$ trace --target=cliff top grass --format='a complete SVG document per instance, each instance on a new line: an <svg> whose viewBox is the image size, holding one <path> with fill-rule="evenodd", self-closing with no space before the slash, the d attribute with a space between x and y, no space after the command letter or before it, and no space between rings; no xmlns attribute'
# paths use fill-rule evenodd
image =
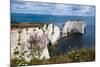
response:
<svg viewBox="0 0 100 67"><path fill-rule="evenodd" d="M40 23L32 22L34 23L30 22L23 22L19 23L12 23L11 25L11 29L23 28L32 27L43 27L45 24L48 25L47 23Z"/></svg>
<svg viewBox="0 0 100 67"><path fill-rule="evenodd" d="M22 65L20 66L31 65L37 65L50 64L54 64L67 63L80 62L86 62L91 61L95 61L95 49L91 48L82 48L78 49L73 49L66 53L62 55L56 56L54 56L49 59L45 59L41 60L35 59L32 60L28 63L23 60L17 61L19 60L15 59L11 60L11 66L16 66L20 65L18 66Z"/></svg>

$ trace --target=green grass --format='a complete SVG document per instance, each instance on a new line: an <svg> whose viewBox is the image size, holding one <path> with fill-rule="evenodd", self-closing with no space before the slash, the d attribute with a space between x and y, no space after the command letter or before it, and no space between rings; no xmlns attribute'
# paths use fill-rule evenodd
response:
<svg viewBox="0 0 100 67"><path fill-rule="evenodd" d="M21 66L25 65L24 66L27 64L28 65L34 65L47 64L56 64L60 63L58 64L63 63L69 63L78 62L82 62L95 61L95 49L91 48L82 48L80 49L73 49L63 55L58 56L54 56L49 59L45 60L47 59L40 60L36 59L34 59L28 63L23 60L19 60L15 59L11 60L11 66L14 66L12 67L17 66L20 65L18 66L23 65Z"/></svg>

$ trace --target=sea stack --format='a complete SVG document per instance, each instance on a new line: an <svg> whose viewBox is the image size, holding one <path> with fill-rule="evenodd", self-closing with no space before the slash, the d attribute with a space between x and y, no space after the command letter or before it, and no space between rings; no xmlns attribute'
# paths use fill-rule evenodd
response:
<svg viewBox="0 0 100 67"><path fill-rule="evenodd" d="M43 29L45 32L45 33L47 36L52 46L55 46L56 45L58 40L59 40L60 36L60 28L56 25L55 25L52 23L48 25L49 26L44 25Z"/></svg>
<svg viewBox="0 0 100 67"><path fill-rule="evenodd" d="M62 37L64 37L68 35L68 33L77 33L84 34L85 33L86 23L83 21L67 21L67 23L66 21L62 30Z"/></svg>

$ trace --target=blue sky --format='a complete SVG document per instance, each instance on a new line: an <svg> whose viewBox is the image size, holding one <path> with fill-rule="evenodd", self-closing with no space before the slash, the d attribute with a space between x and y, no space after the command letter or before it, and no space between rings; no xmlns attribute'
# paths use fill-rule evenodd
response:
<svg viewBox="0 0 100 67"><path fill-rule="evenodd" d="M35 2L30 1L32 2L30 2L26 1L28 2L22 1L17 1L19 0L15 1L17 0L11 0L11 13L18 13L33 14L45 14L60 15L67 15L82 16L94 16L95 14L95 10L94 6L89 6L75 5L61 4L49 3Z"/></svg>

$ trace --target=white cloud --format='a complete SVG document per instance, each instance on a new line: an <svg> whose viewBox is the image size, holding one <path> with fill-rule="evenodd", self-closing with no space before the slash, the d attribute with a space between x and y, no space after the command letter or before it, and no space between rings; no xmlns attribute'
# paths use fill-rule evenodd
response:
<svg viewBox="0 0 100 67"><path fill-rule="evenodd" d="M59 15L71 15L86 16L94 16L94 9L95 11L94 6L89 6L75 5L60 4L51 3L47 3L33 2L12 2L11 5L11 12L14 13L23 13L38 14L51 14L56 15L54 14Z"/></svg>

